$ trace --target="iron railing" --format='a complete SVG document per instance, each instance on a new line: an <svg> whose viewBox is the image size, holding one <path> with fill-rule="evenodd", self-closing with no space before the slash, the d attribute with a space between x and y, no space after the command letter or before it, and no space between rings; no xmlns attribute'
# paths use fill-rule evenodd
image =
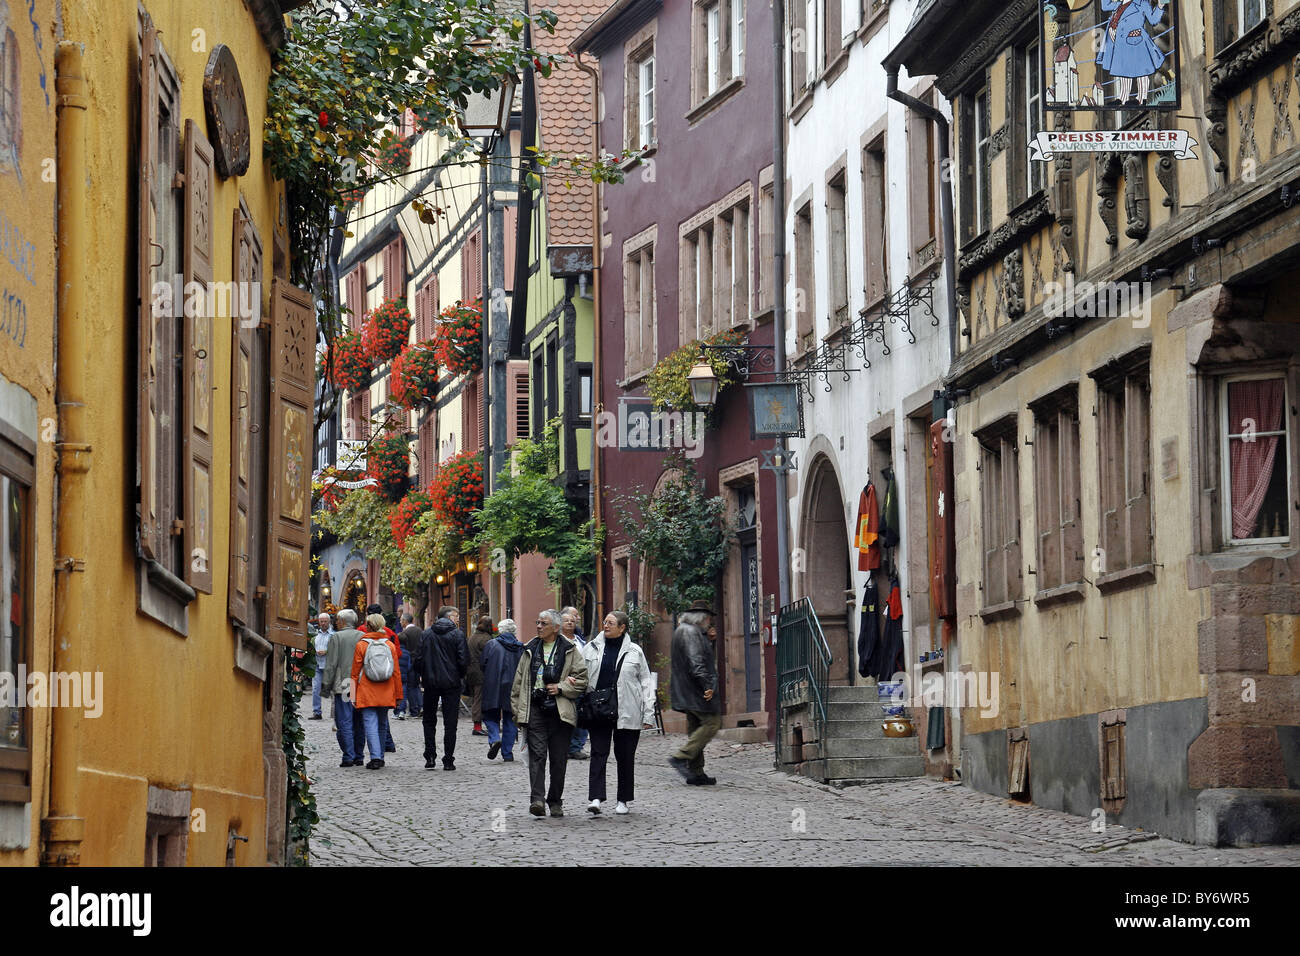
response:
<svg viewBox="0 0 1300 956"><path fill-rule="evenodd" d="M806 597L782 608L778 617L776 651L778 709L778 731L776 743L777 766L788 761L784 752L788 713L791 708L807 705L812 718L818 744L818 757L824 760L824 736L826 728L829 673L832 656L810 599Z"/></svg>

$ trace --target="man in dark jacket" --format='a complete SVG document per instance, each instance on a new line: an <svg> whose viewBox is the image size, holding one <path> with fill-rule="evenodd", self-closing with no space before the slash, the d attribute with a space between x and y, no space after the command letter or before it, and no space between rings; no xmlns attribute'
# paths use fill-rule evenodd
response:
<svg viewBox="0 0 1300 956"><path fill-rule="evenodd" d="M672 638L670 692L672 709L686 713L689 737L684 745L668 761L691 785L712 785L717 779L704 774L704 748L721 727L720 702L717 695L718 685L712 626L713 610L704 602L697 602L679 616L679 623Z"/></svg>
<svg viewBox="0 0 1300 956"><path fill-rule="evenodd" d="M436 737L438 712L441 708L444 723L444 741L443 770L455 770L454 757L460 697L468 666L468 649L465 634L456 626L451 616L457 608L444 606L440 610L438 619L424 633L419 647L425 696L423 715L425 769L435 769L437 756Z"/></svg>
<svg viewBox="0 0 1300 956"><path fill-rule="evenodd" d="M513 682L524 646L516 637L516 623L509 618L498 623L500 634L485 644L482 652L481 663L483 674L482 711L489 741L488 758L493 760L500 752L504 761L513 761L513 750L517 737L517 728L512 710L511 694Z"/></svg>

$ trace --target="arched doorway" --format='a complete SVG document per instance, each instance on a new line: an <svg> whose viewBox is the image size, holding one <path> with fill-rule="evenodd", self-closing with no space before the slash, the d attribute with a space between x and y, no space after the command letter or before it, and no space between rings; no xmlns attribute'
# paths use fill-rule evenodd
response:
<svg viewBox="0 0 1300 956"><path fill-rule="evenodd" d="M800 593L810 598L831 652L830 680L832 684L851 684L854 676L853 633L850 618L853 597L849 540L847 529L846 502L841 485L829 457L823 454L814 458L805 491L799 526L802 558L794 567L802 569L800 576Z"/></svg>
<svg viewBox="0 0 1300 956"><path fill-rule="evenodd" d="M354 569L348 573L343 587L340 592L338 604L339 609L347 607L357 612L360 620L364 619L365 609L369 604L364 570Z"/></svg>

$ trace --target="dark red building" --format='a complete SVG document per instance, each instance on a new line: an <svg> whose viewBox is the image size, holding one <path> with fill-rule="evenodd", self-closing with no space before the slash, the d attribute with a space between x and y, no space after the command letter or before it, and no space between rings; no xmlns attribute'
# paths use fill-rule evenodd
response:
<svg viewBox="0 0 1300 956"><path fill-rule="evenodd" d="M573 50L597 61L603 113L599 124L600 148L609 152L649 148L642 164L628 168L625 183L602 188L599 284L598 398L606 412L647 406L646 373L677 349L732 329L746 335L749 345L772 345L772 290L776 276L771 275L773 111L770 7L752 0L717 0L707 3L619 0L594 21L573 44ZM710 495L723 496L737 532L727 565L717 584L718 661L725 727L752 720L757 727L768 726L775 707L775 653L764 636L777 593L776 485L772 471L762 470L762 449L774 446L774 439L752 440L744 387L725 388L692 462ZM602 514L608 530L601 598L607 610L624 606L631 591L662 618L668 617L654 595L655 571L632 558L611 502L620 492L659 488L671 473L666 451L601 445L597 450ZM672 624L662 619L647 650L652 663L665 677Z"/></svg>

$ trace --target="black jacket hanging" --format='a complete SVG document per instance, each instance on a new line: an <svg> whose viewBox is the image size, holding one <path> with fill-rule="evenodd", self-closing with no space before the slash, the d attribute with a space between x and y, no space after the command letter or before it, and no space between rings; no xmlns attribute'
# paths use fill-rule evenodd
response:
<svg viewBox="0 0 1300 956"><path fill-rule="evenodd" d="M871 676L870 666L879 644L880 632L878 602L878 590L873 577L869 575L863 592L857 652L858 656L858 673L864 677Z"/></svg>
<svg viewBox="0 0 1300 956"><path fill-rule="evenodd" d="M901 595L901 589L897 577L890 579L890 590L887 602L887 612L883 631L872 665L872 672L878 681L891 681L896 673L905 671L906 665L904 656Z"/></svg>

